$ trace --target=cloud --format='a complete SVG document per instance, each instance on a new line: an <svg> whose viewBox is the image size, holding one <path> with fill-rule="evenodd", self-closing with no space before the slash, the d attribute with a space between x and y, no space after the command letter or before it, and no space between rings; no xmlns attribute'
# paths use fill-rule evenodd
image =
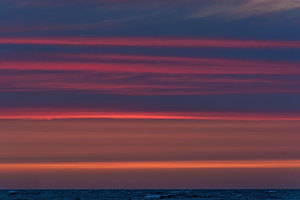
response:
<svg viewBox="0 0 300 200"><path fill-rule="evenodd" d="M279 0L235 0L217 1L213 0L206 4L200 5L197 11L188 17L195 18L199 18L211 16L223 16L228 17L232 19L237 18L243 18L248 17L268 14L276 12L282 12L300 8L300 0L283 0L285 1Z"/></svg>
<svg viewBox="0 0 300 200"><path fill-rule="evenodd" d="M256 61L232 59L202 58L178 57L150 56L144 55L108 54L104 55L100 54L89 54L81 53L73 54L63 53L41 54L8 55L2 58L0 65L0 90L5 91L15 91L19 90L30 91L73 90L74 91L92 91L107 94L144 95L163 95L212 94L261 93L287 93L299 93L299 81L295 80L299 75L298 63Z"/></svg>
<svg viewBox="0 0 300 200"><path fill-rule="evenodd" d="M267 40L243 40L209 39L181 37L176 38L172 37L166 38L168 37L46 37L42 38L18 37L13 38L1 37L0 40L0 44L36 45L74 45L97 46L120 46L143 47L183 47L206 48L271 48L291 48L300 49L300 41L289 41Z"/></svg>
<svg viewBox="0 0 300 200"><path fill-rule="evenodd" d="M151 120L160 119L171 120L175 119L196 120L230 120L257 121L261 120L272 121L300 121L300 115L297 113L254 113L222 112L155 112L147 112L109 111L105 111L93 109L80 109L76 108L68 109L53 109L45 108L41 109L31 108L20 108L16 109L8 108L2 108L0 112L0 120L6 119L23 120L42 120L65 119L153 119Z"/></svg>
<svg viewBox="0 0 300 200"><path fill-rule="evenodd" d="M286 34L291 35L290 31L286 29L291 25L299 23L297 20L300 16L294 10L300 8L300 0L221 0L161 0L163 1L155 0L116 0L112 1L106 0L67 0L63 1L53 0L4 0L0 2L0 18L5 18L0 23L0 34L7 35L13 35L10 33L41 35L41 33L48 35L56 35L59 33L63 35L80 35L84 34L89 35L128 35L156 35L159 33L162 35L181 35L189 30L188 35L213 35L223 33L223 35L228 32L238 34L236 29L240 27L247 30L251 35L262 32L269 31L268 35L281 34L273 30L273 29L286 30ZM244 23L238 23L240 19L247 19L250 18L255 22L254 27L250 25L245 27ZM232 25L224 26L230 22L236 22L233 29L227 27ZM283 22L280 26L274 26L273 23ZM262 24L259 31L256 24ZM268 20L271 15L276 19ZM298 28L292 27L293 31ZM259 19L265 19L261 21L256 21ZM244 32L243 36L248 35Z"/></svg>
<svg viewBox="0 0 300 200"><path fill-rule="evenodd" d="M175 13L186 17L198 18L212 16L224 16L232 18L237 18L254 16L267 14L275 12L282 12L300 8L300 0L221 0L172 0L174 1L166 0L144 0L140 1L134 0L86 0L88 1L80 0L69 0L65 1L51 0L13 0L11 1L3 1L12 3L20 7L31 7L52 6L56 7L81 4L97 6L102 9L106 9L111 11L124 10L132 11L130 15L136 15L137 11L144 10L153 11L146 14L150 15L154 13L152 12L163 14L163 12Z"/></svg>

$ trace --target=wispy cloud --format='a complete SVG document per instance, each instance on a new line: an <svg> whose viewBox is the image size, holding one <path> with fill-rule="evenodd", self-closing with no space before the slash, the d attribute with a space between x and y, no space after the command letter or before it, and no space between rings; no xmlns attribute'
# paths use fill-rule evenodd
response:
<svg viewBox="0 0 300 200"><path fill-rule="evenodd" d="M279 0L234 0L216 1L214 0L209 2L207 1L205 5L200 5L195 13L193 13L188 17L195 18L199 18L211 16L220 16L227 17L231 19L236 19L248 17L268 14L276 12L282 12L300 8L300 0L283 0L285 1Z"/></svg>
<svg viewBox="0 0 300 200"><path fill-rule="evenodd" d="M141 95L161 95L214 94L261 93L296 93L300 91L298 78L300 73L298 63L261 61L233 59L206 58L155 56L131 54L113 54L65 53L44 53L24 54L20 53L11 55L8 54L0 59L0 86L1 91L15 91L19 90L30 91L68 90L81 91L89 91L100 92L106 94Z"/></svg>
<svg viewBox="0 0 300 200"><path fill-rule="evenodd" d="M65 1L51 0L18 0L4 1L2 2L8 2L13 3L18 6L59 6L83 4L89 4L102 7L104 6L111 11L118 10L132 10L134 15L137 14L136 11L141 9L146 10L151 10L157 12L173 10L173 12L177 12L180 16L193 17L204 17L216 15L236 18L267 14L275 12L282 12L295 9L300 8L300 0L221 0L172 0L174 1L166 0L144 0L140 1L134 0L90 0L86 1L80 0L69 0Z"/></svg>

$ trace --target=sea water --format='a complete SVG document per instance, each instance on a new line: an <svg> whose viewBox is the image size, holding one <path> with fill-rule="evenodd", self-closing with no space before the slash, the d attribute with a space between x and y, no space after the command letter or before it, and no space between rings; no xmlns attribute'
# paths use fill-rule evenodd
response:
<svg viewBox="0 0 300 200"><path fill-rule="evenodd" d="M180 200L227 200L290 200L300 200L300 190L274 190L268 189L270 190L0 190L0 200L124 200L143 200L141 199L150 200L160 199L173 200L177 199Z"/></svg>

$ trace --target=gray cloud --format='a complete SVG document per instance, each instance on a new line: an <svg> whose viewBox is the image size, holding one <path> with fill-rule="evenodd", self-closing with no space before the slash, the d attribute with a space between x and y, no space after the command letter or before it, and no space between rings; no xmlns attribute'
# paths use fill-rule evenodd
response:
<svg viewBox="0 0 300 200"><path fill-rule="evenodd" d="M283 0L285 1L279 0L237 0L217 1L213 0L209 2L204 0L202 3L207 2L199 6L197 11L192 14L188 17L197 18L212 16L217 15L232 18L242 18L261 15L268 14L276 12L282 12L300 8L300 0Z"/></svg>

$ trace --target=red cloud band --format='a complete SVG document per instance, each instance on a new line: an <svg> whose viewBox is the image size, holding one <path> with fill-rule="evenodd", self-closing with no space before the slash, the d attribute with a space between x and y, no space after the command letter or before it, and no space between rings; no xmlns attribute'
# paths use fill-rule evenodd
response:
<svg viewBox="0 0 300 200"><path fill-rule="evenodd" d="M162 38L140 37L99 37L95 38L89 37L59 37L55 38L0 38L0 44L16 44L39 45L79 45L102 46L125 46L148 47L185 47L208 48L300 48L300 41L286 41L264 40L237 40L215 39L200 39L196 38L192 39L188 38Z"/></svg>

